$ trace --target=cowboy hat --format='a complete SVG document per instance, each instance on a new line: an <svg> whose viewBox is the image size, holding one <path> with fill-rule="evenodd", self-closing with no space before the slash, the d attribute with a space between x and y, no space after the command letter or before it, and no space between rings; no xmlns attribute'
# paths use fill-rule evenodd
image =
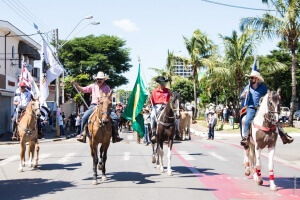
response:
<svg viewBox="0 0 300 200"><path fill-rule="evenodd" d="M157 83L168 82L169 80L170 79L166 79L166 78L162 76L158 76L155 80Z"/></svg>
<svg viewBox="0 0 300 200"><path fill-rule="evenodd" d="M19 86L22 87L26 87L26 83L22 81L23 82L20 82Z"/></svg>
<svg viewBox="0 0 300 200"><path fill-rule="evenodd" d="M250 77L254 77L258 78L260 82L264 82L264 80L259 71L259 69L258 65L256 65L257 62L255 58L251 73L250 75L246 74L245 75L245 76Z"/></svg>
<svg viewBox="0 0 300 200"><path fill-rule="evenodd" d="M105 79L105 80L109 79L109 77L105 75L102 71L99 71L95 77L93 78L96 79Z"/></svg>

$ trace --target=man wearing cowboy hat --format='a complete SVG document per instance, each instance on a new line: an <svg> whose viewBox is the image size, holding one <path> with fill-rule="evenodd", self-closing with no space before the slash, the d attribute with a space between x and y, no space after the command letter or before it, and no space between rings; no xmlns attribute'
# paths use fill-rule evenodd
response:
<svg viewBox="0 0 300 200"><path fill-rule="evenodd" d="M92 114L93 110L98 104L98 102L101 96L99 91L102 91L102 93L108 93L112 90L110 88L105 82L109 77L105 75L102 71L99 71L94 79L97 81L85 87L79 86L77 82L71 81L71 82L77 89L83 93L91 93L92 98L90 107L85 112L82 118L81 127L81 136L77 140L81 142L86 142L86 134L84 130L84 127L88 121L89 116ZM118 142L122 140L118 137L115 141L114 139L113 142ZM113 138L115 138L114 134L114 130L113 133Z"/></svg>
<svg viewBox="0 0 300 200"><path fill-rule="evenodd" d="M242 101L244 106L247 106L246 114L246 118L244 126L244 131L242 132L242 136L241 145L243 146L247 146L249 141L248 129L249 129L251 122L254 118L256 112L259 105L259 102L262 97L267 94L268 88L263 84L264 80L259 71L256 67L256 65L254 65L250 75L245 74L247 75L245 76L249 77L249 85L246 86L243 91L240 97ZM293 138L292 138L286 134L280 126L278 126L280 136L283 141L284 144L293 142Z"/></svg>
<svg viewBox="0 0 300 200"><path fill-rule="evenodd" d="M162 76L158 76L156 79L156 82L160 85L155 89L153 90L150 98L153 108L150 116L151 122L151 129L153 133L153 135L151 139L153 141L155 141L156 137L156 120L158 112L161 110L162 106L164 106L169 100L171 96L171 94L170 89L166 88L166 85L169 80Z"/></svg>

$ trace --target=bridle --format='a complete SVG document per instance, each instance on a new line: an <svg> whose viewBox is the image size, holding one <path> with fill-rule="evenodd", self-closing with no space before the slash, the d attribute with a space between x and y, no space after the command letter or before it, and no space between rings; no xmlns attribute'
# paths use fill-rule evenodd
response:
<svg viewBox="0 0 300 200"><path fill-rule="evenodd" d="M106 125L104 120L102 119L102 115L107 114L109 116L110 116L110 112L108 111L106 111L100 110L100 115L99 117L99 112L97 111L101 108L100 107L102 108L101 104L102 104L104 103L99 103L97 106L96 110L94 111L96 116L96 121L100 124L97 126L101 127ZM104 96L100 98L107 97L108 99L108 96ZM93 123L93 125L95 121L91 122L89 123Z"/></svg>
<svg viewBox="0 0 300 200"><path fill-rule="evenodd" d="M36 118L38 118L37 113L36 115L37 110L40 110L40 108L38 107L34 109L33 107L34 103L32 101L31 104L31 111L33 112L29 112L26 108L25 111L26 112L27 112L32 116Z"/></svg>

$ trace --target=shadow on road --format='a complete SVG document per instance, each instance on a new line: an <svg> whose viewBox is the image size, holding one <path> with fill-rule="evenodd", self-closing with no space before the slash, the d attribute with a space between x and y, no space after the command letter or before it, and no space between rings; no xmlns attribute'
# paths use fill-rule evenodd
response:
<svg viewBox="0 0 300 200"><path fill-rule="evenodd" d="M218 173L211 172L209 171L213 171L216 169L208 168L199 168L193 167L177 166L173 166L172 169L174 173L185 174L192 174L192 176L196 176L193 174L200 174L200 177L202 173L203 174L208 176L221 175Z"/></svg>
<svg viewBox="0 0 300 200"><path fill-rule="evenodd" d="M1 185L0 189L1 199L28 199L40 196L40 195L52 193L65 190L67 188L76 186L72 184L73 183L62 181L51 181L48 179L35 178L33 179L24 179L4 180L0 181L0 185Z"/></svg>
<svg viewBox="0 0 300 200"><path fill-rule="evenodd" d="M69 164L41 164L38 169L41 170L64 170L62 169L69 170L75 170L79 168L79 167L83 165L80 163L73 163Z"/></svg>
<svg viewBox="0 0 300 200"><path fill-rule="evenodd" d="M296 181L295 183L295 179L290 177L280 177L276 178L275 176L275 183L277 186L279 190L290 189L294 189L295 185L297 190L298 189L300 184L300 178L298 177L296 177ZM264 180L263 186L269 187L270 186L269 183L269 177L263 177L263 182ZM268 182L268 184L265 183Z"/></svg>
<svg viewBox="0 0 300 200"><path fill-rule="evenodd" d="M114 173L110 173L106 174L108 178L108 181L106 182L118 182L123 181L130 182L134 182L137 184L142 184L155 183L156 181L151 180L147 179L148 177L159 176L161 175L159 174L144 174L136 172L112 172ZM99 179L101 176L101 172L97 174ZM83 180L92 180L92 177L88 178Z"/></svg>

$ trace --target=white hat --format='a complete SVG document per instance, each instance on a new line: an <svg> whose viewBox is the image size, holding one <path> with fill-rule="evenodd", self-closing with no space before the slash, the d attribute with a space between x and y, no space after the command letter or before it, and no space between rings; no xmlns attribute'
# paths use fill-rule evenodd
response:
<svg viewBox="0 0 300 200"><path fill-rule="evenodd" d="M254 77L258 78L260 82L264 82L264 80L262 76L261 77L257 64L256 66L256 61L255 59L254 64L250 75L246 74L245 76L250 77Z"/></svg>
<svg viewBox="0 0 300 200"><path fill-rule="evenodd" d="M105 79L106 80L110 78L108 76L104 76L106 75L101 71L100 71L96 74L98 75L93 78L96 79Z"/></svg>

